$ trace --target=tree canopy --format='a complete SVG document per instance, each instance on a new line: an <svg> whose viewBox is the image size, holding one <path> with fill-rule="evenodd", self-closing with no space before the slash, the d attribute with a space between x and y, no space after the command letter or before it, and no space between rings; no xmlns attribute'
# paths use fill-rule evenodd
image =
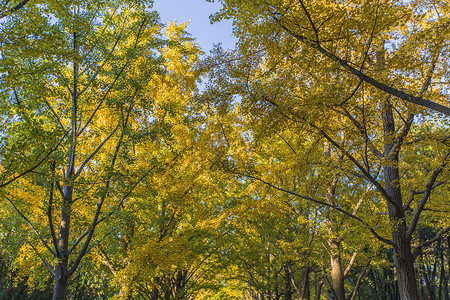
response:
<svg viewBox="0 0 450 300"><path fill-rule="evenodd" d="M203 53L186 24L162 23L150 0L43 1L3 1L0 10L0 274L0 299L250 299L254 300L331 299L449 299L450 257L449 178L450 142L448 68L449 4L444 1L333 1L248 1L218 0L223 8L211 17L212 23L231 18L237 43L235 48L226 50L217 44L210 53Z"/></svg>

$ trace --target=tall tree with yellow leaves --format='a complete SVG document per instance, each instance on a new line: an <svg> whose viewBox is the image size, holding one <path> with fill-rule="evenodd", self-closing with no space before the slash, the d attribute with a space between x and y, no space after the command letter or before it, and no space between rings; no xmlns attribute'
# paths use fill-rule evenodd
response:
<svg viewBox="0 0 450 300"><path fill-rule="evenodd" d="M384 201L390 224L391 238L387 237L368 221L372 217L366 216L360 220L377 238L394 249L394 259L401 299L419 299L414 267L415 258L424 246L434 242L450 230L448 224L439 225L436 235L429 240L417 243L415 239L416 230L426 205L444 200L436 198L444 186L450 153L448 149L448 133L437 126L431 135L417 136L414 129L425 119L445 121L450 112L446 82L448 59L445 36L448 30L448 3L437 3L430 7L425 1L308 1L224 1L224 8L214 19L233 18L236 34L240 40L238 50L228 56L219 53L214 59L217 67L227 65L213 74L218 81L245 83L234 89L232 84L225 84L223 89L216 88L217 94L227 95L240 94L240 103L251 113L272 110L281 116L309 129L312 134L320 136L344 158L345 166L344 171L368 182ZM409 172L405 158L425 147L424 140L434 140L432 169L423 170L420 179L407 180ZM343 211L337 203L332 208L353 218L351 212ZM434 217L437 221L444 216L437 211ZM219 73L228 68L233 70L224 75ZM238 69L239 61L246 61ZM410 197L403 196L406 189ZM417 155L416 160L424 159Z"/></svg>
<svg viewBox="0 0 450 300"><path fill-rule="evenodd" d="M4 180L2 196L36 235L38 239L29 239L23 246L22 251L33 250L31 257L38 257L55 279L53 299L65 299L69 280L75 273L84 257L102 238L94 235L95 230L122 207L133 191L154 169L165 163L140 156L139 172L125 172L136 157L135 146L141 140L131 132L141 123L164 117L155 115L151 107L169 105L161 99L159 103L154 102L154 97L162 92L161 81L175 80L175 76L161 77L166 72L171 73L169 65L178 63L162 55L164 45L166 55L170 55L170 49L180 47L176 38L168 41L161 38L161 26L156 13L147 11L149 2L141 1L50 1L27 6L13 14L2 26L7 33L2 38L2 86L3 142L2 164L5 176L14 180ZM33 215L29 210L30 206L34 211ZM195 49L189 54L196 55ZM172 29L178 32L175 24Z"/></svg>

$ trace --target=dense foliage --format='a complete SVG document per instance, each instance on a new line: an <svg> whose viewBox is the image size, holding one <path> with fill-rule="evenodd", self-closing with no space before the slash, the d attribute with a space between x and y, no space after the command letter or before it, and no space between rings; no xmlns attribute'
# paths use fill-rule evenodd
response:
<svg viewBox="0 0 450 300"><path fill-rule="evenodd" d="M254 300L329 299L449 299L450 267L450 104L448 91L449 63L450 5L445 1L276 0L252 1L218 0L224 6L211 20L232 19L238 43L231 51L217 46L208 54L203 54L184 24L162 24L148 0L69 0L27 1L2 1L0 13L0 299L250 299Z"/></svg>

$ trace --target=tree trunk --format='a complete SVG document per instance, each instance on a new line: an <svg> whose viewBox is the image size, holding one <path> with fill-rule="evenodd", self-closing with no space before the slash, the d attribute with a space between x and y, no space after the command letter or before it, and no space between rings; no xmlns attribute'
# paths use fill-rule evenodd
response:
<svg viewBox="0 0 450 300"><path fill-rule="evenodd" d="M332 283L332 287L334 294L335 300L345 300L344 277L342 270L340 252L340 240L336 229L337 223L333 215L333 208L328 208L326 219L329 236L327 239L327 242L329 246L330 254L331 275ZM338 176L337 174L327 186L326 197L326 202L330 204L330 205L334 205L334 199L336 192L336 188L338 181ZM331 158L331 150L330 146L327 142L324 146L324 155L329 161Z"/></svg>
<svg viewBox="0 0 450 300"><path fill-rule="evenodd" d="M59 257L59 262L55 269L55 280L53 296L53 300L65 300L69 276L68 268L69 246L70 219L70 215L72 195L72 187L64 187L64 197L61 212L60 230L58 243Z"/></svg>
<svg viewBox="0 0 450 300"><path fill-rule="evenodd" d="M315 292L315 296L314 300L319 300L321 297L322 288L324 283L321 279L317 285L317 281L315 281L316 283Z"/></svg>
<svg viewBox="0 0 450 300"><path fill-rule="evenodd" d="M69 138L69 147L67 165L67 173L63 189L63 201L61 211L60 229L58 242L59 262L55 269L55 282L53 300L65 300L69 276L70 276L68 268L69 252L69 238L70 230L71 208L73 201L73 177L75 173L75 156L77 140L77 127L78 87L78 77L79 65L74 57L73 66L73 82L72 101L71 124L71 132ZM76 32L73 32L73 46L74 54L78 54L77 36Z"/></svg>
<svg viewBox="0 0 450 300"><path fill-rule="evenodd" d="M285 267L285 280L284 295L284 299L287 300L291 300L292 298L291 281L291 275L289 271L287 264Z"/></svg>
<svg viewBox="0 0 450 300"><path fill-rule="evenodd" d="M300 300L308 300L310 299L309 280L310 268L307 266L302 268L302 292L300 296Z"/></svg>
<svg viewBox="0 0 450 300"><path fill-rule="evenodd" d="M404 217L403 212L398 210L388 202L388 208L391 221L393 225L391 229L392 240L395 244L394 251L394 263L397 274L398 286L400 297L403 300L419 300L415 274L414 263L415 259L412 253L410 241L406 234L407 228ZM392 200L401 205L402 205L399 182L400 178L397 167L385 166L384 168L386 191ZM399 159L396 159L395 164L397 165Z"/></svg>
<svg viewBox="0 0 450 300"><path fill-rule="evenodd" d="M414 257L411 251L410 239L407 235L407 226L405 220L401 191L400 186L401 178L399 174L399 157L398 155L400 147L396 140L397 134L395 126L395 119L393 113L393 108L388 99L383 102L382 113L384 142L384 150L383 154L385 162L383 168L387 206L391 223L391 234L394 245L394 264L396 269L400 299L405 300L417 300L419 299L414 267ZM376 52L377 69L382 70L386 65L385 59L386 53L384 47Z"/></svg>
<svg viewBox="0 0 450 300"><path fill-rule="evenodd" d="M59 264L56 269L55 275L55 279L53 295L53 300L65 300L66 298L66 294L68 283L67 270L65 271L59 266L62 264Z"/></svg>
<svg viewBox="0 0 450 300"><path fill-rule="evenodd" d="M334 294L336 300L345 300L344 277L342 270L341 261L339 250L340 244L339 240L335 238L327 240L330 247L330 253L331 251L330 260L331 270L332 286Z"/></svg>

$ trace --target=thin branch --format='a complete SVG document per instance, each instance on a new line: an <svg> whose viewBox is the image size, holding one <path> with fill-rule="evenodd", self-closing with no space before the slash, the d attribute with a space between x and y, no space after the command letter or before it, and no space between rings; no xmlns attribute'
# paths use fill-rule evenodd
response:
<svg viewBox="0 0 450 300"><path fill-rule="evenodd" d="M322 135L323 136L334 146L338 149L355 164L356 167L361 170L366 177L379 191L387 201L400 211L401 208L402 210L402 206L392 200L392 198L388 195L386 191L383 187L365 168L346 150L329 136L321 129L315 125L313 124L309 124L319 130Z"/></svg>
<svg viewBox="0 0 450 300"><path fill-rule="evenodd" d="M348 110L342 107L343 112L344 110L344 115L348 117L352 123L359 131L364 137L366 143L369 147L371 151L377 158L381 159L383 156L381 152L374 146L367 133L367 131L365 127L352 116Z"/></svg>
<svg viewBox="0 0 450 300"><path fill-rule="evenodd" d="M81 173L86 164L91 160L104 145L114 134L118 128L120 124L119 122L114 129L112 131L99 145L83 162L74 176L74 179L76 179Z"/></svg>
<svg viewBox="0 0 450 300"><path fill-rule="evenodd" d="M359 200L352 213L354 216L357 213L362 203L365 198L365 197L370 190L373 186L373 183L369 183L369 184L366 188Z"/></svg>
<svg viewBox="0 0 450 300"><path fill-rule="evenodd" d="M429 180L427 184L423 195L416 209L412 218L406 234L409 239L412 237L413 232L414 232L419 219L422 212L430 196L433 189L434 184L440 174L447 164L450 157L450 150L445 157L441 165L436 167Z"/></svg>
<svg viewBox="0 0 450 300"><path fill-rule="evenodd" d="M64 198L64 193L63 188L60 183L58 179L55 179L55 182L59 192L62 198Z"/></svg>
<svg viewBox="0 0 450 300"><path fill-rule="evenodd" d="M272 14L274 21L286 31L291 36L302 43L311 47L337 63L362 80L378 89L396 97L404 100L408 102L440 112L450 117L450 107L445 106L435 102L419 97L414 96L384 84L367 75L354 67L348 62L325 49L320 44L301 35L293 32L283 24L279 18Z"/></svg>
<svg viewBox="0 0 450 300"><path fill-rule="evenodd" d="M360 285L361 285L362 281L362 280L365 276L370 267L371 261L369 260L367 264L365 266L363 270L360 274L358 278L355 286L351 294L347 299L352 300L356 299L355 298Z"/></svg>
<svg viewBox="0 0 450 300"><path fill-rule="evenodd" d="M56 113L52 106L51 105L47 100L48 99L44 98L46 104L49 108L53 114L59 125L64 132L66 131L66 129L63 125L59 117Z"/></svg>
<svg viewBox="0 0 450 300"><path fill-rule="evenodd" d="M4 183L0 184L0 188L2 188L13 182L18 179L31 172L40 166L59 146L63 141L69 132L68 130L53 149L51 149L39 162L29 169L20 174L16 176Z"/></svg>
<svg viewBox="0 0 450 300"><path fill-rule="evenodd" d="M449 232L450 232L450 226L448 226L441 231L435 235L435 237L422 243L414 249L413 254L414 257L417 257L420 253L422 250L422 248L427 246L437 241L445 234Z"/></svg>
<svg viewBox="0 0 450 300"><path fill-rule="evenodd" d="M30 0L24 0L22 1L12 8L6 11L1 13L0 15L0 19L11 15L25 6L29 1Z"/></svg>
<svg viewBox="0 0 450 300"><path fill-rule="evenodd" d="M99 219L98 220L95 224L95 226L99 225L100 223L109 217L117 211L139 183L152 172L150 171L154 170L157 166L153 166L150 170L147 171L144 175L140 177L138 181L136 181L126 194L121 199L116 207L116 209L112 211L103 217ZM90 228L83 233L71 247L68 253L72 253L73 251L76 247L86 236L90 231Z"/></svg>
<svg viewBox="0 0 450 300"><path fill-rule="evenodd" d="M333 106L342 106L350 100L356 93L363 82L363 80L360 80L349 96L344 100L341 103L332 105Z"/></svg>
<svg viewBox="0 0 450 300"><path fill-rule="evenodd" d="M302 290L299 286L297 282L296 283L294 275L290 261L287 261L286 263L286 267L288 271L291 282L295 289L299 295L302 295Z"/></svg>
<svg viewBox="0 0 450 300"><path fill-rule="evenodd" d="M71 247L69 250L69 255L71 254L76 247L86 236L90 231L89 229L85 231L75 242ZM97 224L98 226L98 223Z"/></svg>
<svg viewBox="0 0 450 300"><path fill-rule="evenodd" d="M356 258L358 254L357 252L354 252L343 274L344 277L346 277L350 271L356 260Z"/></svg>
<svg viewBox="0 0 450 300"><path fill-rule="evenodd" d="M78 96L81 96L89 87L96 78L100 71L101 71L108 60L109 56L111 56L115 49L122 36L123 32L123 30L126 20L126 18L124 18L124 20L118 36L111 50L107 56L107 57L103 62L96 72L92 75L89 81L85 86L79 93Z"/></svg>
<svg viewBox="0 0 450 300"><path fill-rule="evenodd" d="M414 199L415 195L422 194L424 194L426 190L418 191L416 191L412 190L410 194L409 198L407 202L404 206L403 210L405 211L409 208L411 204ZM447 183L447 181L441 181L433 185L432 189L433 189L443 184Z"/></svg>
<svg viewBox="0 0 450 300"><path fill-rule="evenodd" d="M39 258L50 272L55 276L56 275L54 270L53 269L50 265L44 258L30 242L28 242L28 243L34 251Z"/></svg>
<svg viewBox="0 0 450 300"><path fill-rule="evenodd" d="M106 92L103 96L102 99L94 110L89 118L86 122L84 126L78 131L77 136L81 136L80 135L86 128L90 123L97 112L106 98L106 97L109 93L123 72L125 68L129 63L131 59L132 58L128 57L125 63L122 67L118 74L116 76L114 80L108 88ZM136 38L133 49L134 50L136 49L138 41L142 32L143 27L144 25L147 21L145 18L142 23Z"/></svg>
<svg viewBox="0 0 450 300"><path fill-rule="evenodd" d="M37 230L34 226L29 220L17 207L9 197L5 196L5 197L8 201L13 207L16 211L26 222L32 229L36 235L42 243L49 251L54 257L57 257L55 252L49 247L47 243L41 236Z"/></svg>
<svg viewBox="0 0 450 300"><path fill-rule="evenodd" d="M39 162L29 169L18 175L14 177L6 182L0 184L0 188L2 188L13 182L18 179L27 174L33 171L43 163L59 146L63 141L69 132L70 131L67 131L57 144L57 145L50 150ZM46 151L41 151L44 152Z"/></svg>
<svg viewBox="0 0 450 300"><path fill-rule="evenodd" d="M316 42L318 43L319 41L319 37L317 28L316 28L314 23L309 13L304 5L303 1L301 0L299 0L300 4L301 4L302 8L306 15L313 30L315 34L316 38Z"/></svg>
<svg viewBox="0 0 450 300"><path fill-rule="evenodd" d="M87 252L94 233L101 210L103 204L106 198L109 188L112 176L112 173L110 173L104 187L104 192L99 201L91 226L88 231L89 231L83 247L74 262L72 266L68 272L69 276L75 271L79 264L81 260ZM121 134L116 146L110 165L110 169L113 170L118 156L119 150L121 147L123 138L125 134L125 131L130 114L134 105L132 103L128 110ZM137 93L138 89L137 88L133 96L133 100Z"/></svg>
<svg viewBox="0 0 450 300"><path fill-rule="evenodd" d="M275 189L295 196L324 206L332 208L357 221L364 225L376 238L385 243L394 247L397 247L392 241L379 235L371 226L360 218L348 212L341 208L323 201L317 200L313 198L307 196L301 195L292 191L281 188L263 180L257 177L237 172L234 172L234 174L250 178L261 182L266 185L267 185Z"/></svg>

